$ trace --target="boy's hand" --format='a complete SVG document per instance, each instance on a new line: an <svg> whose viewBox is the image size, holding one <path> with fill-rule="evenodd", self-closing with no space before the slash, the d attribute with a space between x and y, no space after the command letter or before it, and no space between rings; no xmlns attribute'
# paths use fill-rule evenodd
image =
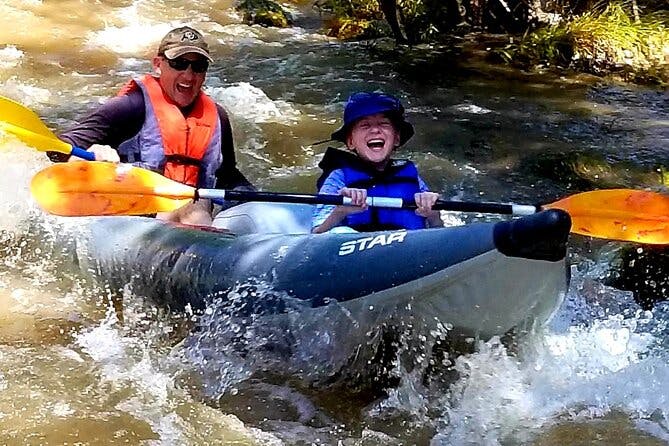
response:
<svg viewBox="0 0 669 446"><path fill-rule="evenodd" d="M435 213L439 212L431 209L439 198L439 194L432 192L421 192L415 194L414 197L417 206L416 213L418 215L427 218Z"/></svg>
<svg viewBox="0 0 669 446"><path fill-rule="evenodd" d="M340 195L351 198L352 202L351 205L347 205L337 206L336 211L341 215L345 216L366 211L368 207L366 203L367 196L367 192L365 189L349 188L344 187L339 191Z"/></svg>
<svg viewBox="0 0 669 446"><path fill-rule="evenodd" d="M414 199L417 205L416 214L427 219L429 227L443 227L443 222L440 216L440 212L432 209L432 208L439 198L439 194L432 192L415 193Z"/></svg>

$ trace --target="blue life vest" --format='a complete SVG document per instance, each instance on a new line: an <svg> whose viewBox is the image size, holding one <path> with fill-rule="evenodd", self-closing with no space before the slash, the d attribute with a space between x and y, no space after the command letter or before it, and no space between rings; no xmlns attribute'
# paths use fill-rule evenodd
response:
<svg viewBox="0 0 669 446"><path fill-rule="evenodd" d="M400 198L404 200L413 200L415 193L420 192L417 168L410 160L391 160L390 164L382 173L371 169L362 169L358 166L349 165L342 167L344 173L346 187L366 189L368 196L372 196ZM370 231L396 229L421 229L426 227L426 219L416 214L414 210L371 207L367 211L349 215L346 220L346 225L360 231Z"/></svg>
<svg viewBox="0 0 669 446"><path fill-rule="evenodd" d="M391 160L387 168L382 172L375 170L353 153L329 147L326 151L319 165L323 172L317 181L317 187L319 191L332 170L340 169L344 172L346 187L366 188L369 196L380 196L399 197L409 200L413 200L415 193L420 192L417 169L413 163L407 160ZM414 210L383 208L370 208L366 212L350 215L343 223L360 231L371 231L391 229L421 229L427 227L427 220L423 217L416 215Z"/></svg>

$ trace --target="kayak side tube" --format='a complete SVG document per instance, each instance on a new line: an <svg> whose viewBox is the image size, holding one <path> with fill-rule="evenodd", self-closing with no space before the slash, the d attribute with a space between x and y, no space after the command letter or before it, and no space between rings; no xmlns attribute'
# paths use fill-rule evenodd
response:
<svg viewBox="0 0 669 446"><path fill-rule="evenodd" d="M102 218L88 220L90 233L82 247L80 261L84 269L92 271L114 289L122 289L129 285L135 294L150 298L160 304L178 310L188 306L198 310L244 284L263 282L279 294L299 302L304 310L322 308L334 303L350 308L351 314L367 314L374 307L375 321L411 306L414 311L452 323L468 333L501 334L526 320L545 321L560 303L567 284L564 259L569 228L568 217L563 211L551 210L507 222L470 224L466 226L409 231L333 234L252 234L237 236L219 231L177 226L142 217ZM270 312L278 310L260 299L255 311Z"/></svg>

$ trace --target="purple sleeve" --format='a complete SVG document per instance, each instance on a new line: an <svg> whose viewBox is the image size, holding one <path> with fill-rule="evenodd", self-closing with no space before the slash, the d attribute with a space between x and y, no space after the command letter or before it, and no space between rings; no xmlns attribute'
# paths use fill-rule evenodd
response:
<svg viewBox="0 0 669 446"><path fill-rule="evenodd" d="M87 149L94 144L108 145L116 148L124 141L131 138L139 132L144 121L145 115L144 99L141 91L136 91L126 95L112 98L79 121L75 126L60 135L61 139L76 147ZM46 152L52 161L59 162L67 160L68 155L56 152Z"/></svg>
<svg viewBox="0 0 669 446"><path fill-rule="evenodd" d="M86 149L95 143L117 147L124 141L128 140L139 132L145 118L144 98L139 90L127 95L112 98L81 120L78 124L61 135L61 138L76 146Z"/></svg>
<svg viewBox="0 0 669 446"><path fill-rule="evenodd" d="M327 176L318 192L319 194L338 195L340 190L346 186L344 172L342 169L335 169ZM334 210L336 206L330 205L317 204L314 209L312 219L312 229L322 224Z"/></svg>

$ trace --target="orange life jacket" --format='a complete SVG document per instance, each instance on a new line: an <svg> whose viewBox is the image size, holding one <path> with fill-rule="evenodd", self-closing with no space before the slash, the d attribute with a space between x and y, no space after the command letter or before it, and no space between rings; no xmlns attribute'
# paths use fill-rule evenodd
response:
<svg viewBox="0 0 669 446"><path fill-rule="evenodd" d="M147 74L137 81L132 80L125 84L120 91L118 95L124 95L140 88L137 82L141 82L144 87L145 95L150 100L154 115L157 122L163 144L165 159L164 170L163 174L167 177L179 182L193 186L197 185L203 157L210 145L219 121L218 111L214 101L201 91L197 97L188 116L183 115L180 108L167 96L156 78ZM147 114L146 119L151 119Z"/></svg>

